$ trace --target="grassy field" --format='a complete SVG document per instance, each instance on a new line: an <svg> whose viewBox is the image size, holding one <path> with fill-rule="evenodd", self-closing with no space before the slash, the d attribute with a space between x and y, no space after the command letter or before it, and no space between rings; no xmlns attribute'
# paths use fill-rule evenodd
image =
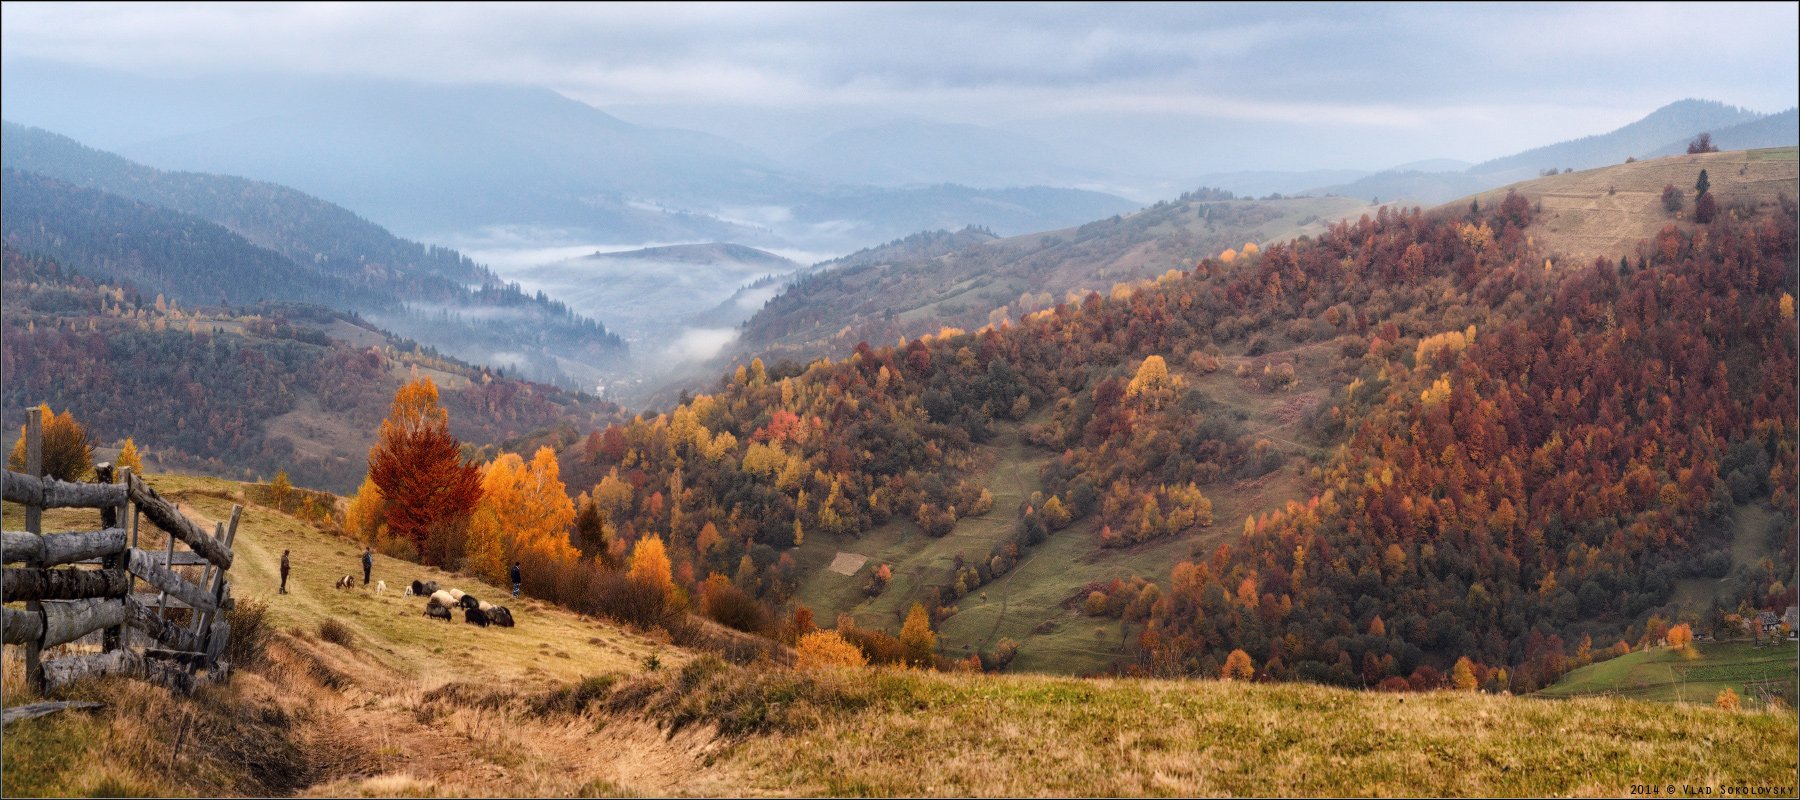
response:
<svg viewBox="0 0 1800 800"><path fill-rule="evenodd" d="M1792 642L1770 647L1756 647L1752 642L1698 642L1686 648L1661 647L1635 652L1573 671L1538 694L1548 697L1604 695L1656 701L1711 704L1722 689L1731 687L1747 705L1759 702L1755 699L1786 686L1790 694L1796 680L1796 658L1800 653Z"/></svg>
<svg viewBox="0 0 1800 800"><path fill-rule="evenodd" d="M687 708L702 704L692 696L792 698L791 713L756 716L776 734L746 738L728 756L746 791L839 796L1521 796L1626 795L1632 784L1757 785L1793 788L1795 720L1791 713L1722 712L1710 708L1603 699L1551 701L1451 692L1393 695L1301 685L941 675L885 671L849 678L763 679L779 685L758 690L741 679L664 678L691 687ZM755 702L721 702L712 718L739 725Z"/></svg>
<svg viewBox="0 0 1800 800"><path fill-rule="evenodd" d="M1781 191L1793 198L1800 189L1795 147L1681 155L1560 174L1523 182L1512 187L1541 207L1530 231L1534 241L1560 264L1583 268L1599 255L1615 261L1622 254L1635 254L1639 241L1651 239L1668 222L1690 227L1694 185L1701 169L1707 170L1710 188L1722 211L1736 203L1764 203ZM1660 205L1663 186L1672 185L1685 192L1687 206L1677 216L1669 213ZM1482 207L1491 208L1505 197L1507 187L1475 195ZM1469 197L1445 205L1467 210Z"/></svg>
<svg viewBox="0 0 1800 800"><path fill-rule="evenodd" d="M381 558L374 574L390 581L388 595L330 589L331 580L356 566L357 546L272 510L250 505L237 538L236 597L264 601L277 628L264 663L237 671L231 684L184 698L129 680L76 686L72 696L106 703L100 710L69 712L11 725L0 743L0 796L443 796L1451 794L1625 794L1634 782L1793 785L1792 712L1728 712L1615 698L1556 701L1450 693L1386 695L1298 685L934 674L896 670L802 673L766 665L739 667L550 607L520 601L519 628L486 630L428 620L397 589L414 575L448 581L480 596L501 597L499 589ZM241 486L211 479L156 476L152 482L202 522L224 516ZM8 706L35 700L23 684L17 648L7 647L0 692ZM1087 539L1071 529L1038 549L1045 558L1079 558ZM289 595L276 595L274 565L282 548L295 554ZM89 527L94 511L47 514L47 530ZM317 631L327 618L351 628L349 645L327 642ZM5 522L15 528L19 509L8 507Z"/></svg>
<svg viewBox="0 0 1800 800"><path fill-rule="evenodd" d="M1770 555L1769 527L1775 516L1775 512L1759 503L1738 506L1733 513L1732 522L1731 565L1734 570L1739 567L1754 568L1762 558ZM1701 615L1708 612L1714 599L1732 588L1729 576L1722 578L1689 578L1678 581L1671 602L1690 613Z"/></svg>

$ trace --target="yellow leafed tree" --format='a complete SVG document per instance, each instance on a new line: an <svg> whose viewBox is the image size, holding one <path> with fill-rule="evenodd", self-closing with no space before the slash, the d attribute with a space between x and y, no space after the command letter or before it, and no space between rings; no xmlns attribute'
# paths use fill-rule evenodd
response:
<svg viewBox="0 0 1800 800"><path fill-rule="evenodd" d="M677 598L676 589L673 581L671 564L663 542L659 536L652 535L638 541L632 552L628 574L632 580L645 582L660 587L665 596L672 601Z"/></svg>
<svg viewBox="0 0 1800 800"><path fill-rule="evenodd" d="M560 479L559 468L553 449L541 447L528 465L516 454L503 454L483 469L482 482L483 494L471 522L469 546L495 544L501 561L510 553L515 560L523 553L531 553L566 563L572 562L580 556L568 538L575 516L574 505Z"/></svg>
<svg viewBox="0 0 1800 800"><path fill-rule="evenodd" d="M930 619L921 603L915 603L911 608L902 627L899 638L900 642L907 649L909 663L918 666L929 666L936 644L936 634L931 630Z"/></svg>
<svg viewBox="0 0 1800 800"><path fill-rule="evenodd" d="M128 437L123 446L117 460L117 466L131 468L135 474L143 474L143 467L140 452L133 439Z"/></svg>
<svg viewBox="0 0 1800 800"><path fill-rule="evenodd" d="M345 526L347 531L355 537L365 542L373 544L379 542L383 522L385 518L385 502L380 489L371 477L366 477L347 506L345 516Z"/></svg>

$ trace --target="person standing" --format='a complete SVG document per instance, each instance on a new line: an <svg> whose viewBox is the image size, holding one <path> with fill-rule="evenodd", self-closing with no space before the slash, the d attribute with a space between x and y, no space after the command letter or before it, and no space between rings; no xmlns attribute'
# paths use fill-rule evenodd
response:
<svg viewBox="0 0 1800 800"><path fill-rule="evenodd" d="M362 557L362 564L364 576L363 583L366 587L369 584L372 567L372 550L366 546Z"/></svg>
<svg viewBox="0 0 1800 800"><path fill-rule="evenodd" d="M512 594L514 598L519 598L521 590L521 569L520 562L516 561L510 571L510 577L512 585Z"/></svg>
<svg viewBox="0 0 1800 800"><path fill-rule="evenodd" d="M290 556L288 550L284 550L280 562L280 585L279 594L287 594L285 586L290 570Z"/></svg>

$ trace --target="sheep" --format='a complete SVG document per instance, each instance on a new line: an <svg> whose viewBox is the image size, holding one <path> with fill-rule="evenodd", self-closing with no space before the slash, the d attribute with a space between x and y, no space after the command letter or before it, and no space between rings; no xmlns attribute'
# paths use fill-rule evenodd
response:
<svg viewBox="0 0 1800 800"><path fill-rule="evenodd" d="M460 599L460 603L463 608L468 609L479 610L481 603L478 599L471 595L464 594Z"/></svg>
<svg viewBox="0 0 1800 800"><path fill-rule="evenodd" d="M386 585L384 580L377 580L376 585L376 594L384 594L386 590Z"/></svg>
<svg viewBox="0 0 1800 800"><path fill-rule="evenodd" d="M490 613L498 606L486 601L478 601L478 608L484 612Z"/></svg>
<svg viewBox="0 0 1800 800"><path fill-rule="evenodd" d="M421 583L415 593L421 596L428 596L440 590L440 588L436 581L426 581Z"/></svg>
<svg viewBox="0 0 1800 800"><path fill-rule="evenodd" d="M431 602L428 602L425 607L425 616L440 619L447 622L451 620L451 614L449 609Z"/></svg>
<svg viewBox="0 0 1800 800"><path fill-rule="evenodd" d="M410 584L407 590L407 596L428 596L429 592L424 591L423 583L415 578Z"/></svg>
<svg viewBox="0 0 1800 800"><path fill-rule="evenodd" d="M454 588L446 589L456 601L460 602L462 598L465 594L462 590Z"/></svg>
<svg viewBox="0 0 1800 800"><path fill-rule="evenodd" d="M491 624L509 628L514 627L514 621L509 609L506 607L497 606L489 610L484 610Z"/></svg>
<svg viewBox="0 0 1800 800"><path fill-rule="evenodd" d="M465 621L470 624L478 625L485 627L491 624L488 616L478 608L474 607L465 607Z"/></svg>
<svg viewBox="0 0 1800 800"><path fill-rule="evenodd" d="M428 602L431 605L441 607L447 610L456 607L458 604L447 591L440 590L430 595Z"/></svg>

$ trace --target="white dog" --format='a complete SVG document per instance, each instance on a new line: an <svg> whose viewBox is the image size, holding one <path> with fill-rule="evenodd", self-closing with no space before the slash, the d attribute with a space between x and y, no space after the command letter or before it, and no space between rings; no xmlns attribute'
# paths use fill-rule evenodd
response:
<svg viewBox="0 0 1800 800"><path fill-rule="evenodd" d="M376 590L377 594L384 594L386 589L385 581L381 580L376 581Z"/></svg>

